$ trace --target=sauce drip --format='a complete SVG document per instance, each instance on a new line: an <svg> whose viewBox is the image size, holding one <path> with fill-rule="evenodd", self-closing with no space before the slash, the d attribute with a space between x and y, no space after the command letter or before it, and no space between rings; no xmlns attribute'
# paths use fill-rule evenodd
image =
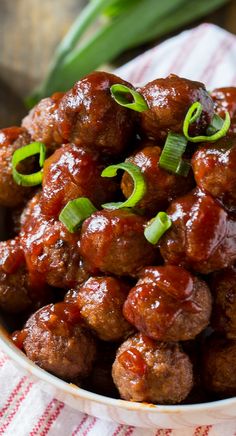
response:
<svg viewBox="0 0 236 436"><path fill-rule="evenodd" d="M141 377L142 376L146 373L147 369L147 367L146 363L141 354L136 348L132 347L130 347L130 348L119 355L118 360L119 362L124 368Z"/></svg>

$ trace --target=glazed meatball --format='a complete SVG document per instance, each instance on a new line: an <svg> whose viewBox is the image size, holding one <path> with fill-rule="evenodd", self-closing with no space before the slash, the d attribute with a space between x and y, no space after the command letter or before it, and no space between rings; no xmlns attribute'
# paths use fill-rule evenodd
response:
<svg viewBox="0 0 236 436"><path fill-rule="evenodd" d="M192 172L190 172L187 178L167 171L158 166L159 160L162 150L158 145L152 145L156 143L149 142L145 147L141 149L135 154L127 159L127 162L130 162L138 166L143 174L146 185L146 192L142 199L137 203L137 207L145 212L143 213L152 214L157 213L158 210L162 209L166 209L171 200L177 196L177 195L187 193L194 186L194 182ZM126 198L130 196L133 190L133 182L129 174L125 172L122 178L121 188Z"/></svg>
<svg viewBox="0 0 236 436"><path fill-rule="evenodd" d="M193 276L183 268L176 266L167 265L160 267L147 267L141 274L140 278L135 287L132 288L124 305L123 313L126 319L140 331L155 340L166 341L181 341L193 339L208 325L211 311L211 294L205 282Z"/></svg>
<svg viewBox="0 0 236 436"><path fill-rule="evenodd" d="M27 322L24 329L26 336L23 345L26 355L40 367L64 379L69 380L78 377L84 377L88 375L92 368L96 353L96 345L94 339L86 329L81 324L79 315L73 308L71 314L70 306L67 307L65 303L58 303L54 305L51 304L42 308L32 315Z"/></svg>
<svg viewBox="0 0 236 436"><path fill-rule="evenodd" d="M46 283L52 286L60 288L69 288L85 280L88 276L83 269L81 265L79 241L80 237L79 232L74 233L70 233L62 223L53 219L47 220L41 213L40 194L32 199L27 209L23 214L22 218L23 222L22 230L20 235L28 269L31 277L36 280L40 277L44 279Z"/></svg>
<svg viewBox="0 0 236 436"><path fill-rule="evenodd" d="M75 296L75 302L80 310L81 315L87 326L94 331L97 336L102 340L107 341L115 341L125 339L133 330L132 326L124 319L122 312L123 305L128 294L130 287L127 283L117 278L109 277L90 277L78 290Z"/></svg>
<svg viewBox="0 0 236 436"><path fill-rule="evenodd" d="M198 149L193 156L192 161L192 165L196 182L199 187L221 201L227 209L233 212L236 212L236 174L235 170L236 166L236 136L232 136L223 138L217 142L205 144Z"/></svg>
<svg viewBox="0 0 236 436"><path fill-rule="evenodd" d="M143 267L154 263L158 258L158 251L144 238L144 226L146 221L143 217L139 216L128 210L122 209L109 211L105 210L96 212L83 223L81 234L81 254L85 263L85 267L90 273L95 274L99 272L121 276L132 275L136 275L139 269Z"/></svg>
<svg viewBox="0 0 236 436"><path fill-rule="evenodd" d="M57 114L58 104L65 93L55 93L50 97L42 99L29 113L23 120L22 125L30 134L33 140L43 142L46 146L48 151L50 152L54 151L57 147L63 143L63 141L58 131L57 126Z"/></svg>
<svg viewBox="0 0 236 436"><path fill-rule="evenodd" d="M223 338L213 336L207 340L203 355L202 369L203 373L203 379L205 387L208 391L218 394L220 396L236 396L236 374L235 370L236 364L236 341L231 340L227 340Z"/></svg>
<svg viewBox="0 0 236 436"><path fill-rule="evenodd" d="M29 196L32 191L32 188L20 186L14 180L12 174L12 158L14 151L31 142L30 136L25 129L17 127L11 127L0 130L0 205L8 207L16 207L24 203L25 199ZM33 161L30 159L26 159L28 160L18 165L17 170L24 173L33 172Z"/></svg>
<svg viewBox="0 0 236 436"><path fill-rule="evenodd" d="M178 343L172 343L156 342L140 333L130 338L120 346L112 370L113 379L117 387L122 398L126 400L151 402L161 404L173 404L178 403L185 399L193 386L193 381L192 366L188 357L181 349Z"/></svg>
<svg viewBox="0 0 236 436"><path fill-rule="evenodd" d="M110 179L101 177L101 173L105 166L99 162L97 153L70 145L67 145L57 150L44 164L43 183L42 208L43 212L48 216L53 216L57 217L61 210L66 204L70 200L80 197L88 197L96 206L100 206L101 204L114 199L114 195L117 188L117 183Z"/></svg>
<svg viewBox="0 0 236 436"><path fill-rule="evenodd" d="M149 105L149 110L142 112L141 117L141 128L144 135L154 140L165 139L169 131L177 133L182 133L183 123L186 114L189 108L194 102L199 101L203 107L202 115L190 130L190 134L195 135L204 133L212 118L214 110L213 106L213 102L205 87L202 83L189 80L172 74L165 78L157 79L145 85L140 91Z"/></svg>
<svg viewBox="0 0 236 436"><path fill-rule="evenodd" d="M236 339L236 269L233 267L214 273L210 283L210 285L214 299L213 309L212 314L212 325L214 329L221 332L226 334L228 338Z"/></svg>
<svg viewBox="0 0 236 436"><path fill-rule="evenodd" d="M219 115L223 118L225 117L225 112L228 111L230 115L231 121L230 130L229 128L229 133L236 133L236 87L221 87L223 88L214 89L216 90L212 91L211 96L214 102L215 110L218 114Z"/></svg>
<svg viewBox="0 0 236 436"><path fill-rule="evenodd" d="M205 274L230 266L236 261L236 221L230 218L224 209L209 195L204 194L200 189L195 191L172 202L167 212L172 222L172 226L164 235L160 241L161 254L166 262L174 265L178 265L195 270L197 272Z"/></svg>
<svg viewBox="0 0 236 436"><path fill-rule="evenodd" d="M111 95L110 88L113 84L122 84L131 88L133 86L112 74L104 72L93 72L75 84L73 88L67 92L60 102L58 112L59 116L58 121L58 128L60 133L66 142L71 142L79 145L82 143L110 155L118 155L124 151L129 144L134 132L135 122L138 116L137 112L131 110L117 104Z"/></svg>
<svg viewBox="0 0 236 436"><path fill-rule="evenodd" d="M0 308L4 311L10 313L20 313L30 308L34 307L34 308L38 307L47 301L47 298L50 294L48 290L41 284L40 280L36 283L31 281L25 265L24 254L18 237L14 240L0 242Z"/></svg>

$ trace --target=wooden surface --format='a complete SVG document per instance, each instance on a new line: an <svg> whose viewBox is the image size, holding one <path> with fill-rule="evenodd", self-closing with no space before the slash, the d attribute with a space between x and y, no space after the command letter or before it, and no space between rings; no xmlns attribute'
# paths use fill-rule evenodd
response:
<svg viewBox="0 0 236 436"><path fill-rule="evenodd" d="M22 100L34 87L42 79L45 74L53 52L56 46L68 29L86 2L86 0L0 0L0 123L0 127L17 123L25 111ZM236 34L236 0L234 0L209 16L204 18L204 21L213 22ZM116 60L117 65L123 63L149 47L145 45L135 50L125 53ZM190 28L200 22L190 24ZM161 41L157 40L154 44Z"/></svg>

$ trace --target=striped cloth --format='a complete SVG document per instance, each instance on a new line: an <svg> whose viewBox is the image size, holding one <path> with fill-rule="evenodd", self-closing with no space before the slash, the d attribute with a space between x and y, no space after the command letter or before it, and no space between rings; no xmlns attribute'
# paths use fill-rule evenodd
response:
<svg viewBox="0 0 236 436"><path fill-rule="evenodd" d="M206 426L183 430L152 430L129 427L105 421L77 412L38 388L38 384L34 383L12 364L10 360L0 350L0 436L124 436L231 436L236 435L236 421L213 426ZM209 89L219 86L236 85L236 37L215 26L207 24L203 24L193 29L182 33L176 37L169 40L143 54L117 71L121 76L135 84L141 84L158 77L164 77L172 72L191 79L204 81Z"/></svg>

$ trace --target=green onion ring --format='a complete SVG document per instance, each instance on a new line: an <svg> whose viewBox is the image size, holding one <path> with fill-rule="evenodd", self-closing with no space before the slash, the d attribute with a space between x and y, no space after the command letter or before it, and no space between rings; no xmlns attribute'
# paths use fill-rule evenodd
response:
<svg viewBox="0 0 236 436"><path fill-rule="evenodd" d="M40 142L33 142L16 150L13 154L12 159L12 165L13 169L12 172L14 181L19 185L26 186L35 186L42 183L42 170L32 174L27 174L27 175L19 173L16 168L19 163L25 159L34 155L39 154L39 164L42 169L46 156L46 148L44 144Z"/></svg>
<svg viewBox="0 0 236 436"><path fill-rule="evenodd" d="M185 151L187 144L187 140L184 135L171 132L169 132L167 136L166 141L159 160L159 166L166 170L182 176L187 176L190 168L190 164L182 159L182 156Z"/></svg>
<svg viewBox="0 0 236 436"><path fill-rule="evenodd" d="M143 96L139 93L128 87L124 85L119 84L115 84L110 87L111 94L114 100L120 105L138 112L142 112L148 110L149 108ZM127 98L127 94L131 95L133 99L133 102L130 102Z"/></svg>
<svg viewBox="0 0 236 436"><path fill-rule="evenodd" d="M166 212L159 212L157 215L148 222L145 228L144 233L145 238L152 244L155 245L160 239L166 231L170 228L172 224L171 220L167 214Z"/></svg>
<svg viewBox="0 0 236 436"><path fill-rule="evenodd" d="M62 210L59 216L59 220L63 223L69 232L73 233L77 231L81 225L83 221L89 217L93 213L97 211L97 210L90 200L86 197L80 197L74 200L70 200Z"/></svg>
<svg viewBox="0 0 236 436"><path fill-rule="evenodd" d="M133 181L134 185L133 191L129 198L126 201L122 202L107 203L102 205L103 208L108 209L114 209L112 210L123 208L129 208L133 207L141 200L144 195L146 191L146 186L144 178L139 167L131 163L127 162L125 162L118 164L109 166L102 171L101 176L104 177L113 177L117 175L117 170L121 169L127 172L131 177Z"/></svg>
<svg viewBox="0 0 236 436"><path fill-rule="evenodd" d="M219 130L213 134L208 136L204 135L192 137L188 135L189 126L199 118L202 112L202 104L199 102L195 102L189 108L184 120L183 127L183 132L188 141L196 143L199 142L209 142L216 141L226 135L227 132L230 126L230 116L228 112L226 110L225 114L225 118L223 122L223 124Z"/></svg>

